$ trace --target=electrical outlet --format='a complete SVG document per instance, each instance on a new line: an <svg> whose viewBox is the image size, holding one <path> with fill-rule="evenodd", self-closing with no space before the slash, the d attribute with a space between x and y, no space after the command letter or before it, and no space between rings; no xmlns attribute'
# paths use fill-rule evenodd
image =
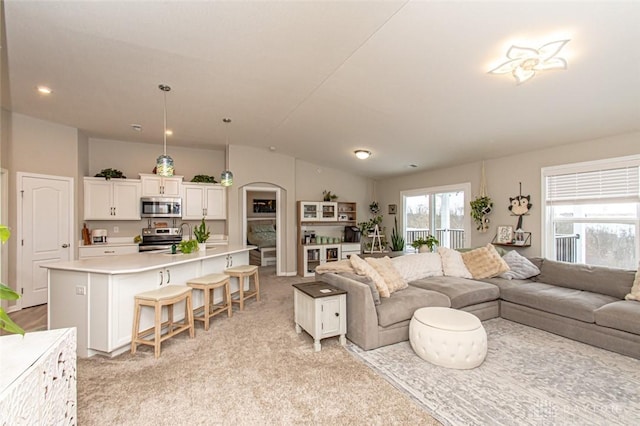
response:
<svg viewBox="0 0 640 426"><path fill-rule="evenodd" d="M82 286L76 286L76 295L86 295L86 287Z"/></svg>
<svg viewBox="0 0 640 426"><path fill-rule="evenodd" d="M115 233L119 233L119 228L118 226L114 226L113 228L113 232Z"/></svg>

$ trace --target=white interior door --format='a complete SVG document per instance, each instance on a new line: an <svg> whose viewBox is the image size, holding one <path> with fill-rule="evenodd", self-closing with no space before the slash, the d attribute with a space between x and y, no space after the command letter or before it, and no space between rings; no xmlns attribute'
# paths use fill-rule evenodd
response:
<svg viewBox="0 0 640 426"><path fill-rule="evenodd" d="M40 264L71 260L73 250L73 197L73 178L18 173L17 177L18 189L21 200L18 205L18 259L17 282L22 293L21 308L47 303L47 271Z"/></svg>

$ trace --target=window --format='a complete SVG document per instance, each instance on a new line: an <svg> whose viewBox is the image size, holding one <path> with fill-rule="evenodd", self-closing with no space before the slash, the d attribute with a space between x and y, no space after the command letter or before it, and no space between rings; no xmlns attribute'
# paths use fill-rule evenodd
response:
<svg viewBox="0 0 640 426"><path fill-rule="evenodd" d="M465 206L468 202L470 191L470 183L442 187L421 189L401 192L404 235L406 247L410 248L413 241L420 237L424 238L429 234L436 237L442 247L458 248L467 246L467 236L469 235L470 221L465 215Z"/></svg>
<svg viewBox="0 0 640 426"><path fill-rule="evenodd" d="M640 222L640 155L599 161L543 168L543 194L545 207L544 218L545 228L544 257L563 261L632 269L637 268L640 251L640 240L638 233Z"/></svg>

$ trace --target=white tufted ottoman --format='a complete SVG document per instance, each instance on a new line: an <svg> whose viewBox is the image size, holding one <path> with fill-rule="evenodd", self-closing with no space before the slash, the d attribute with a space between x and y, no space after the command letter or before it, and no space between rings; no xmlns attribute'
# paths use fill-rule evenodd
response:
<svg viewBox="0 0 640 426"><path fill-rule="evenodd" d="M411 345L418 356L425 360L437 365L449 368L462 369L471 369L477 367L484 361L487 351L487 335L479 319L475 316L467 312L443 307L429 307L416 310L410 322L409 332Z"/></svg>

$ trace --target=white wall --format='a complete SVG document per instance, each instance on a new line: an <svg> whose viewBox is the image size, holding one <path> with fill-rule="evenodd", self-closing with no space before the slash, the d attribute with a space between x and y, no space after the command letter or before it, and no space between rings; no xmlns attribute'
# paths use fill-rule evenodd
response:
<svg viewBox="0 0 640 426"><path fill-rule="evenodd" d="M485 166L488 194L494 201L493 213L489 216L491 222L488 233L480 233L472 226L471 247L483 245L493 240L498 225L517 225L517 216L511 216L508 209L509 198L519 194L519 182L522 182L522 195L531 195L532 208L529 215L524 217L523 224L525 231L532 232L532 247L520 250L522 254L529 256L541 256L542 211L541 200L541 167L616 157L640 153L640 132L638 132L554 147L506 157L485 160ZM400 205L400 191L467 182L471 183L473 198L480 193L481 161L459 166L415 174L377 182L378 199L384 212L387 204L394 203ZM385 216L385 226L393 226L392 218ZM469 207L467 202L465 214L469 214Z"/></svg>

